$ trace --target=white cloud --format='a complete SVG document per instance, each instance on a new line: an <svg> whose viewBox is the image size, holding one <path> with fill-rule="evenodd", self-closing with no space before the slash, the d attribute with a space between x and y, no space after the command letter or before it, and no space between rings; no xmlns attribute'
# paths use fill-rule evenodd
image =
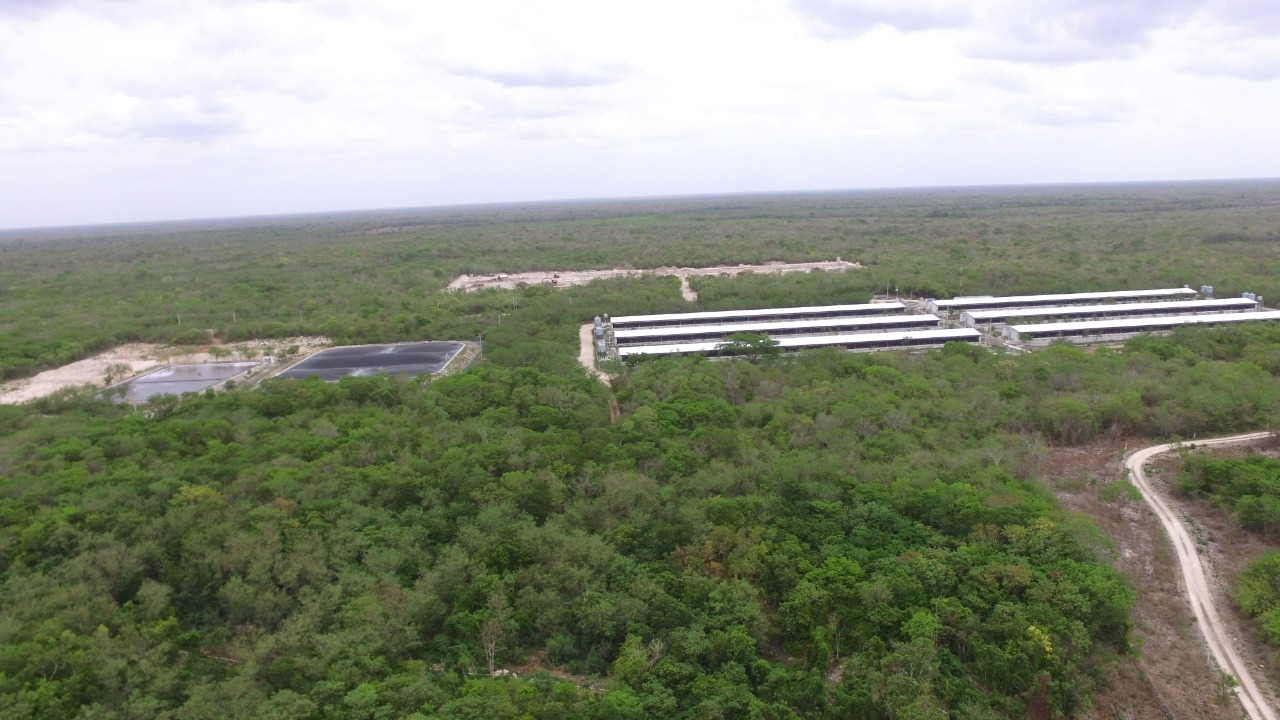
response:
<svg viewBox="0 0 1280 720"><path fill-rule="evenodd" d="M881 0L655 0L638 7L577 0L424 3L402 0L302 2L246 0L40 1L0 3L0 226L615 195L970 183L1192 178L1275 174L1275 143L1265 120L1280 111L1280 62L1267 28L1280 28L1280 12L1257 0L1052 0L1032 6L1008 0L885 2Z"/></svg>

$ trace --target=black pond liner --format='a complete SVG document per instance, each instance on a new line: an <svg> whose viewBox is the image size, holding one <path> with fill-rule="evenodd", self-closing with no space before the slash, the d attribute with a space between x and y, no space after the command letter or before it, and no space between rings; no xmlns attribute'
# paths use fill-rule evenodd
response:
<svg viewBox="0 0 1280 720"><path fill-rule="evenodd" d="M332 381L348 375L359 376L375 375L379 373L398 374L433 374L440 371L464 346L459 342L416 342L381 345L368 345L336 348L320 352L279 374L278 377L301 379L317 375L325 381Z"/></svg>
<svg viewBox="0 0 1280 720"><path fill-rule="evenodd" d="M171 365L163 367L108 389L105 393L113 400L137 403L146 402L151 398L166 394L180 395L186 392L199 392L235 377L262 363L255 361L240 361Z"/></svg>

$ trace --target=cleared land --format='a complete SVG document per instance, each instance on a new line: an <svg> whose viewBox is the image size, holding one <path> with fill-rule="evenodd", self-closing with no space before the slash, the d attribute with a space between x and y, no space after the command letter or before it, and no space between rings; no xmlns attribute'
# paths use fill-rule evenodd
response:
<svg viewBox="0 0 1280 720"><path fill-rule="evenodd" d="M523 285L535 285L546 284L558 287L567 287L585 284L598 279L652 275L661 276L675 276L681 278L681 292L684 299L691 302L699 298L688 285L687 278L691 276L752 274L776 274L818 271L841 271L863 267L858 263L838 259L834 261L795 263L773 262L757 265L718 266L701 268L681 267L661 267L647 270L625 269L508 273L498 273L490 275L461 275L449 283L445 290L468 292L493 288L513 290Z"/></svg>
<svg viewBox="0 0 1280 720"><path fill-rule="evenodd" d="M224 360L275 354L286 348L297 348L297 355L306 356L332 343L325 337L293 337L281 339L238 343L231 345L212 345L200 347L174 347L148 343L134 343L120 346L91 357L40 373L33 377L15 380L0 384L0 404L20 404L50 395L62 389L87 385L102 387L133 378L166 364L209 363Z"/></svg>
<svg viewBox="0 0 1280 720"><path fill-rule="evenodd" d="M326 381L336 380L344 376L368 376L380 373L399 374L434 374L442 370L463 348L463 342L418 342L386 345L368 345L338 348L324 351L280 373L279 377L301 379L315 375Z"/></svg>

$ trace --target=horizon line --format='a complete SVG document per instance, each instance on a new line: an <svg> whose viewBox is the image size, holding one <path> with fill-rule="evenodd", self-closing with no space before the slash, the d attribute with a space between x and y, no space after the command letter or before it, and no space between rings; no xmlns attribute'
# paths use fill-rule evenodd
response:
<svg viewBox="0 0 1280 720"><path fill-rule="evenodd" d="M1253 177L1249 178L1211 178L1168 180L1083 181L977 184L973 185L918 185L847 188L822 188L794 190L732 191L699 193L585 197L570 197L546 199L416 205L276 212L244 215L219 215L195 217L116 221L59 225L0 226L0 234L55 231L98 230L136 226L156 226L198 223L223 223L330 216L401 212L455 210L605 203L618 203L663 200L691 200L738 197L798 196L803 195L889 193L897 192L970 191L1048 188L1182 185L1280 182L1280 177Z"/></svg>

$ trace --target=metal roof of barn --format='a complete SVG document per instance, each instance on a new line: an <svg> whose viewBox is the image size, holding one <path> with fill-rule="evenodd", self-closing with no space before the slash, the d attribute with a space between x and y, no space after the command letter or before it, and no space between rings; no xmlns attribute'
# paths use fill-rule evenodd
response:
<svg viewBox="0 0 1280 720"><path fill-rule="evenodd" d="M1197 291L1187 288L1170 288L1166 289L1108 291L1081 293L1034 295L993 297L974 297L970 298L936 299L928 301L937 309L963 308L969 305L997 305L1016 306L1020 304L1054 302L1067 302L1094 299L1132 299L1148 297L1177 296L1195 296Z"/></svg>
<svg viewBox="0 0 1280 720"><path fill-rule="evenodd" d="M661 321L686 321L691 322L739 317L751 317L780 316L876 310L891 311L905 310L905 305L899 302L841 305L789 307L735 310L723 311L707 311L687 313L659 314L627 316L615 316L610 321L616 325L621 324Z"/></svg>
<svg viewBox="0 0 1280 720"><path fill-rule="evenodd" d="M781 338L777 340L779 349L795 349L832 346L871 345L898 342L909 339L942 342L961 340L976 342L981 335L978 331L970 329L945 329L896 332L882 332ZM692 343L623 347L617 348L620 356L648 354L671 354L709 352L716 350L723 342Z"/></svg>
<svg viewBox="0 0 1280 720"><path fill-rule="evenodd" d="M1233 308L1246 309L1258 306L1255 301L1244 298L1227 298L1223 299L1180 301L1160 301L1156 302L1069 306L1056 306L1032 308L1018 308L987 310L971 310L964 313L976 322L1013 318L1049 316L1057 314L1067 315L1106 314L1110 312L1119 312L1130 313L1148 311L1157 314L1167 311L1187 310L1195 312L1198 307L1207 310Z"/></svg>
<svg viewBox="0 0 1280 720"><path fill-rule="evenodd" d="M1235 323L1257 321L1280 320L1280 311L1259 311L1259 312L1225 313L1156 317L1122 318L1112 320L1046 323L1009 326L1016 332L1036 335L1095 330L1099 331L1114 330L1122 332L1136 328L1163 327L1174 327L1183 325L1200 324Z"/></svg>
<svg viewBox="0 0 1280 720"><path fill-rule="evenodd" d="M725 335L742 332L766 333L796 329L814 329L844 327L866 327L903 325L914 322L923 325L935 325L940 321L937 316L930 314L899 314L898 315L767 322L728 323L704 325L686 325L658 328L618 329L613 332L616 339L625 339L720 333Z"/></svg>

